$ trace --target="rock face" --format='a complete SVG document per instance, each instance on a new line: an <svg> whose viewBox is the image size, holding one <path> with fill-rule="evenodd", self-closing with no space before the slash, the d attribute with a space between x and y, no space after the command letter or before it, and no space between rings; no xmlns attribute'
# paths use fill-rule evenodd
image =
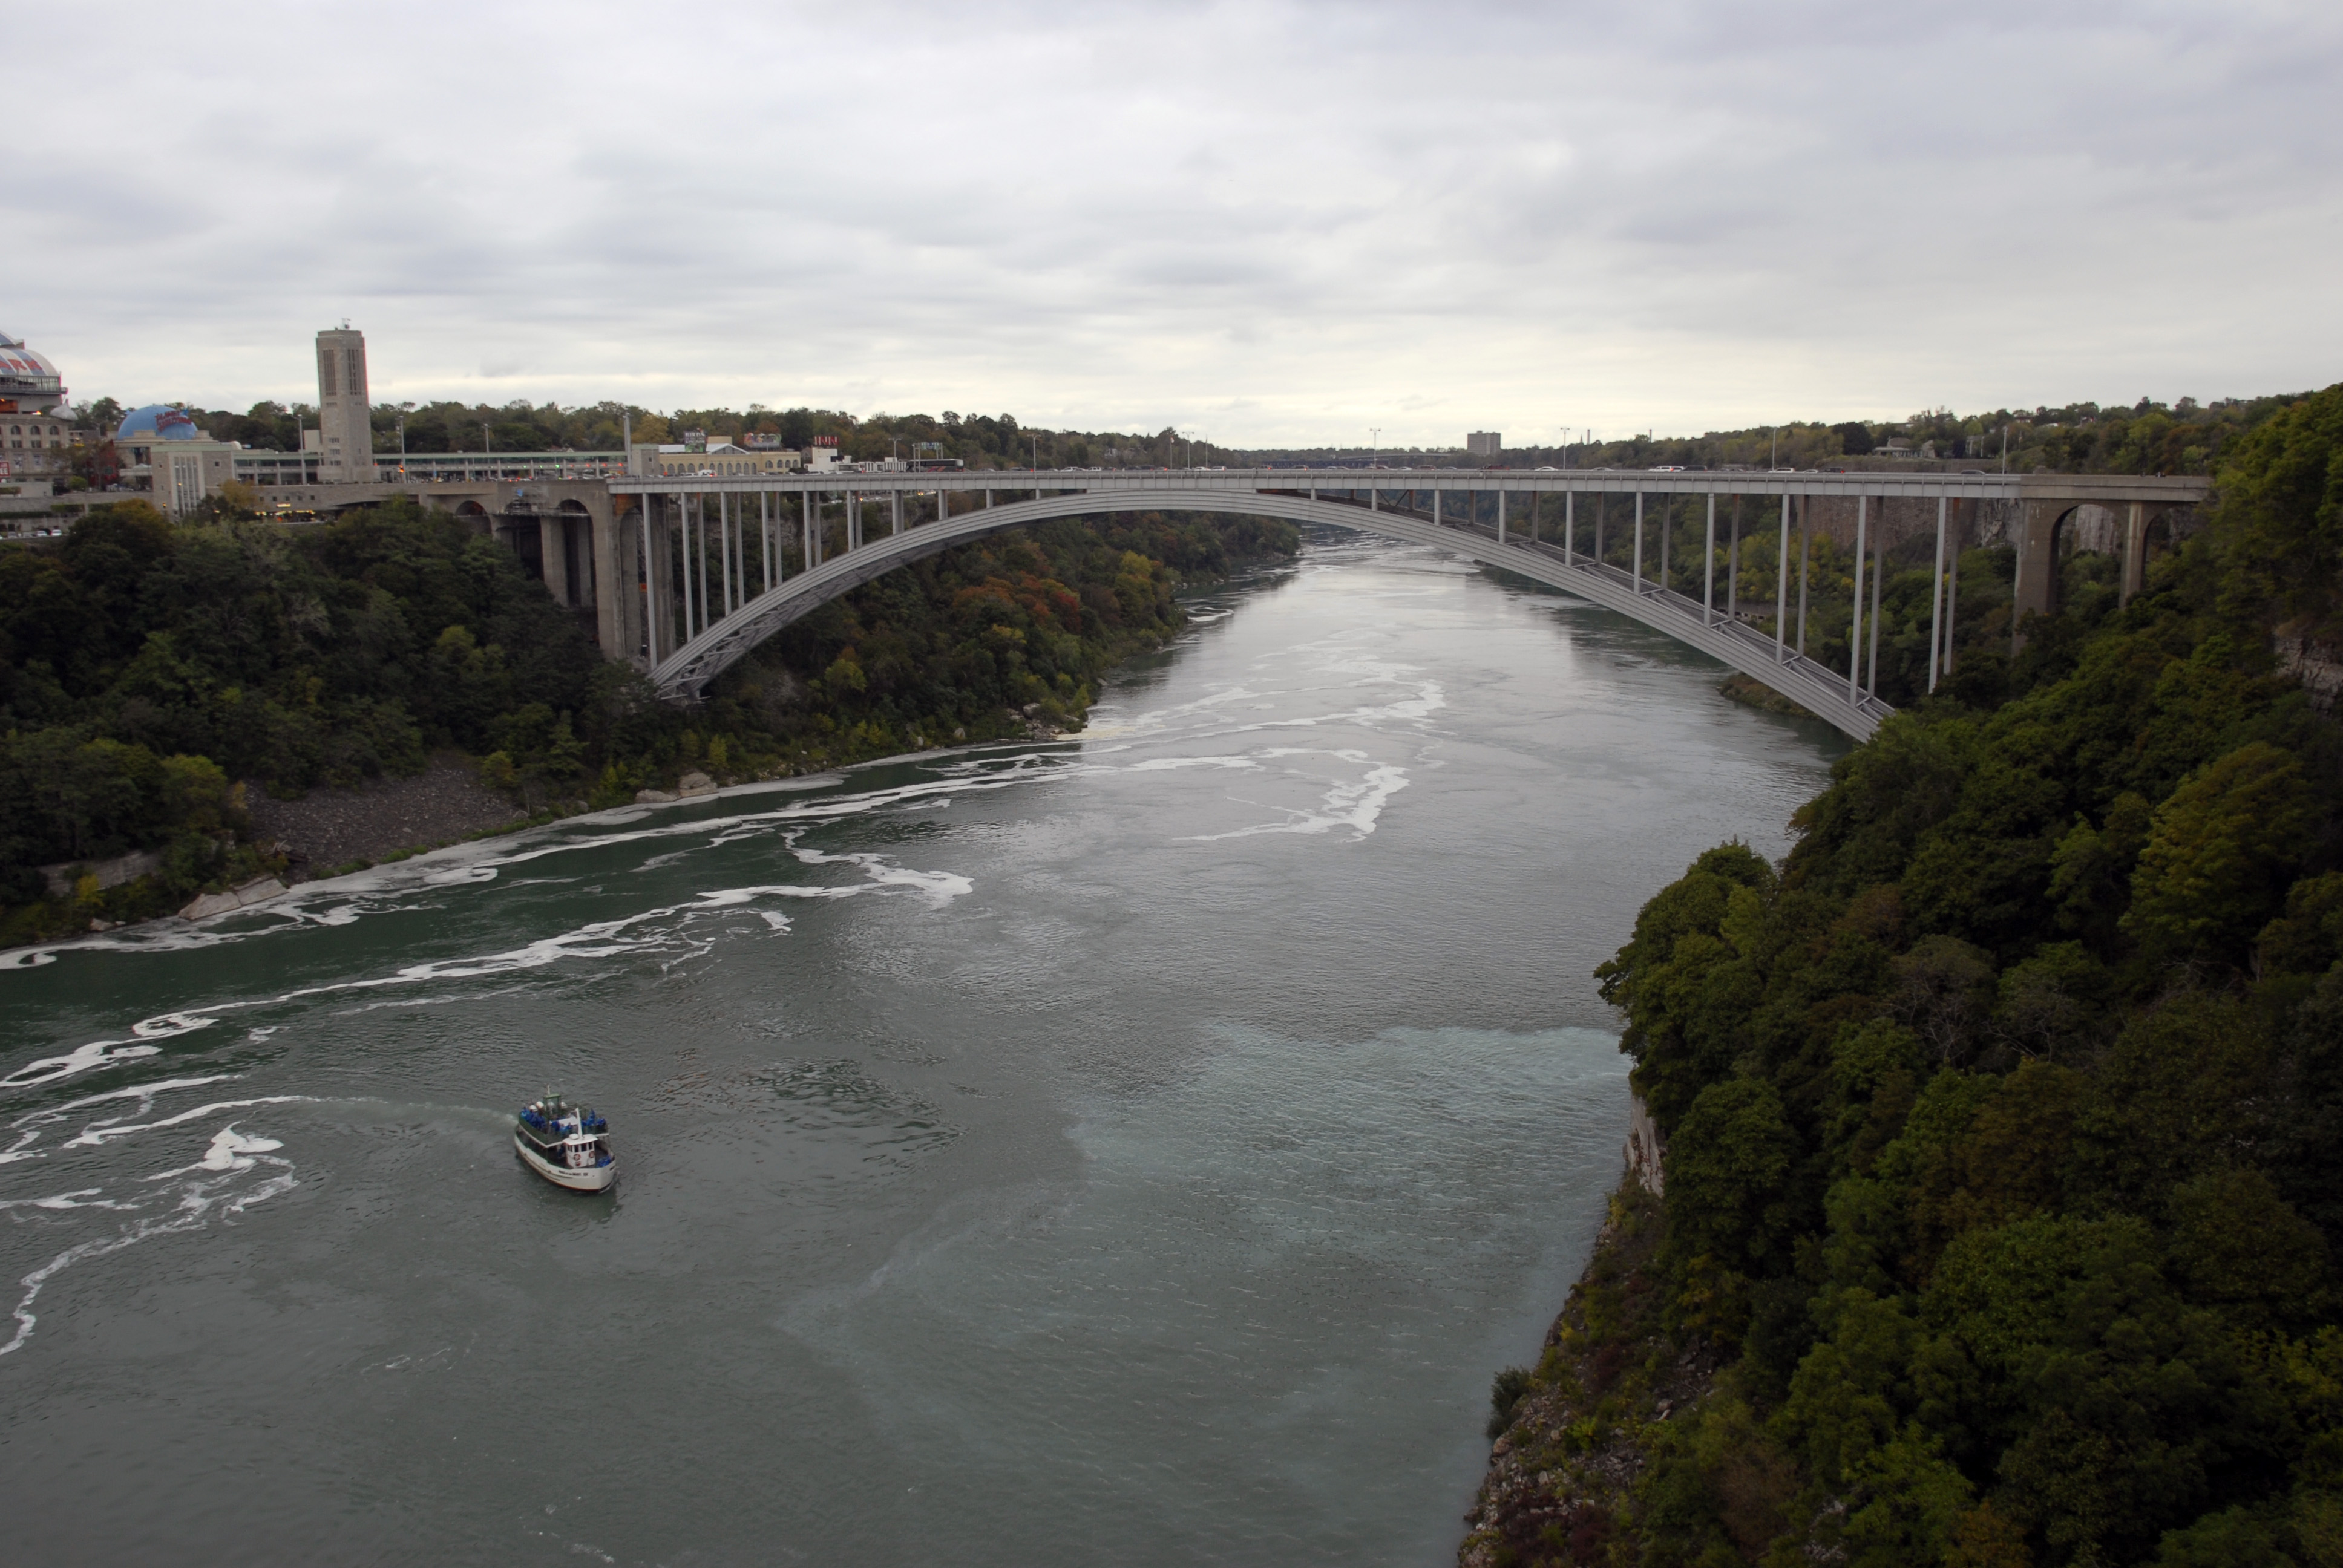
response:
<svg viewBox="0 0 2343 1568"><path fill-rule="evenodd" d="M672 803L679 798L676 793L652 789L645 789L638 791L635 799L636 803L646 804Z"/></svg>
<svg viewBox="0 0 2343 1568"><path fill-rule="evenodd" d="M162 869L163 857L160 851L139 851L107 860L85 863L62 863L39 868L51 896L61 899L72 897L83 877L93 877L101 890L118 886L137 877L148 875Z"/></svg>
<svg viewBox="0 0 2343 1568"><path fill-rule="evenodd" d="M275 877L271 876L251 881L224 892L200 896L181 910L180 916L192 921L254 906L283 895L289 890Z"/></svg>
<svg viewBox="0 0 2343 1568"><path fill-rule="evenodd" d="M1715 1368L1707 1354L1675 1350L1659 1323L1663 1294L1654 1264L1663 1229L1661 1205L1632 1174L1617 1191L1593 1257L1551 1331L1536 1368L1501 1374L1494 1398L1493 1457L1459 1549L1459 1568L1574 1568L1613 1563L1633 1535L1638 1485L1674 1415L1705 1396Z"/></svg>
<svg viewBox="0 0 2343 1568"><path fill-rule="evenodd" d="M2279 627L2271 640L2282 671L2298 680L2308 694L2312 709L2325 716L2335 716L2338 693L2343 693L2343 662L2337 661L2336 650L2315 641L2298 626Z"/></svg>
<svg viewBox="0 0 2343 1568"><path fill-rule="evenodd" d="M1639 1094L1632 1099L1630 1127L1624 1151L1625 1165L1628 1176L1655 1198L1664 1196L1664 1164L1665 1144Z"/></svg>
<svg viewBox="0 0 2343 1568"><path fill-rule="evenodd" d="M712 779L704 772L693 771L683 775L679 783L678 798L688 799L715 794L718 787Z"/></svg>

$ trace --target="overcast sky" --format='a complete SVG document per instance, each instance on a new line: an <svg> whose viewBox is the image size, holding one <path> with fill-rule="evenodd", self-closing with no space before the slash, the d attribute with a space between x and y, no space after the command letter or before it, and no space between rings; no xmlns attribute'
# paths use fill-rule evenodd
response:
<svg viewBox="0 0 2343 1568"><path fill-rule="evenodd" d="M75 395L228 406L316 397L310 334L346 317L367 333L376 399L588 401L1002 413L1051 427L1191 430L1225 443L1458 444L1474 427L1526 446L1566 426L1610 436L1993 406L2298 391L2343 376L2343 5L2325 4L1597 5L548 5L1 4L14 127L0 184L0 325L57 359Z"/></svg>

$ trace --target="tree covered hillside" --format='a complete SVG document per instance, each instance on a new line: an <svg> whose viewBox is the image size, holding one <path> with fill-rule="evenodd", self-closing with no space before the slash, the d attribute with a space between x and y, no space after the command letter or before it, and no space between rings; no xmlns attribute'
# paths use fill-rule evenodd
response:
<svg viewBox="0 0 2343 1568"><path fill-rule="evenodd" d="M1902 714L1840 762L1779 866L1736 843L1710 849L1649 904L1600 982L1625 1016L1635 1084L1666 1141L1663 1203L1624 1193L1599 1256L1537 1370L1500 1383L1501 1453L1468 1563L2307 1565L2343 1560L2343 735L2273 663L2273 633L2343 639L2343 387L2298 401L2234 447L2209 523L2127 608L2089 595L1983 699L1947 695Z"/></svg>
<svg viewBox="0 0 2343 1568"><path fill-rule="evenodd" d="M284 795L420 769L432 749L467 751L524 808L618 803L695 767L726 779L803 771L918 747L1078 726L1106 668L1178 629L1177 584L1222 574L1242 555L1292 553L1299 537L1283 523L1152 516L1061 521L979 540L894 572L809 615L726 675L698 710L660 706L639 674L602 658L579 627L505 547L443 513L400 503L308 528L234 517L176 527L136 501L92 511L55 549L0 545L0 941L157 912L256 866L237 842L246 787ZM161 875L102 895L49 898L37 869L148 849L166 852Z"/></svg>

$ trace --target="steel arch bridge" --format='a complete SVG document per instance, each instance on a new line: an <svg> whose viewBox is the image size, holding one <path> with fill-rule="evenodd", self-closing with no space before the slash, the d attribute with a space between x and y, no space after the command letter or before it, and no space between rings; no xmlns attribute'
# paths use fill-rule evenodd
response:
<svg viewBox="0 0 2343 1568"><path fill-rule="evenodd" d="M713 678L784 626L890 569L980 537L1041 520L1121 511L1221 511L1343 527L1441 549L1529 578L1628 617L1740 671L1862 740L1895 710L1876 696L1879 583L1885 571L1886 529L1869 529L1869 502L1892 497L1936 501L1937 588L1931 626L1930 686L1951 649L1945 533L1952 505L1987 498L2057 508L2040 532L2052 550L2058 525L2084 502L2128 508L2135 544L2152 513L2202 498L2203 481L1996 476L1967 474L1748 474L1612 471L1258 469L1233 471L860 472L611 480L613 503L637 498L618 552L647 607L629 639L663 699L696 701ZM1796 650L1788 573L1776 573L1772 633L1726 612L1716 582L1718 498L1780 500L1780 561L1789 559L1793 497L1853 497L1857 501L1856 576L1850 668L1828 668ZM1664 587L1646 568L1666 568L1678 508L1687 497L1705 498L1699 509L1704 589L1699 598ZM1634 552L1630 568L1604 564L1584 548L1596 524L1577 515L1586 498L1633 505ZM845 549L826 557L832 498L843 499ZM802 531L801 570L781 576L783 538ZM1658 539L1646 550L1645 502L1667 502ZM880 505L886 531L865 538L870 503ZM2033 554L2021 540L2020 603ZM1796 620L1802 626L1807 588L1802 568ZM2136 587L2127 549L2126 589ZM2036 564L2037 591L2050 574Z"/></svg>

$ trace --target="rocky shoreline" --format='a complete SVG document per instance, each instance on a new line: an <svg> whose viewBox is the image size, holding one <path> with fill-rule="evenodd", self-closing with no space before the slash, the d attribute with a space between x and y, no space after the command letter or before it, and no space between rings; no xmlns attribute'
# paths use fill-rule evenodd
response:
<svg viewBox="0 0 2343 1568"><path fill-rule="evenodd" d="M1460 1568L1572 1568L1611 1562L1613 1547L1633 1518L1639 1482L1669 1437L1669 1420L1706 1398L1716 1369L1714 1358L1698 1350L1679 1351L1663 1331L1661 1282L1654 1266L1664 1231L1661 1201L1633 1168L1615 1193L1592 1257L1547 1335L1537 1366L1500 1372L1493 1394L1493 1453L1458 1552Z"/></svg>

